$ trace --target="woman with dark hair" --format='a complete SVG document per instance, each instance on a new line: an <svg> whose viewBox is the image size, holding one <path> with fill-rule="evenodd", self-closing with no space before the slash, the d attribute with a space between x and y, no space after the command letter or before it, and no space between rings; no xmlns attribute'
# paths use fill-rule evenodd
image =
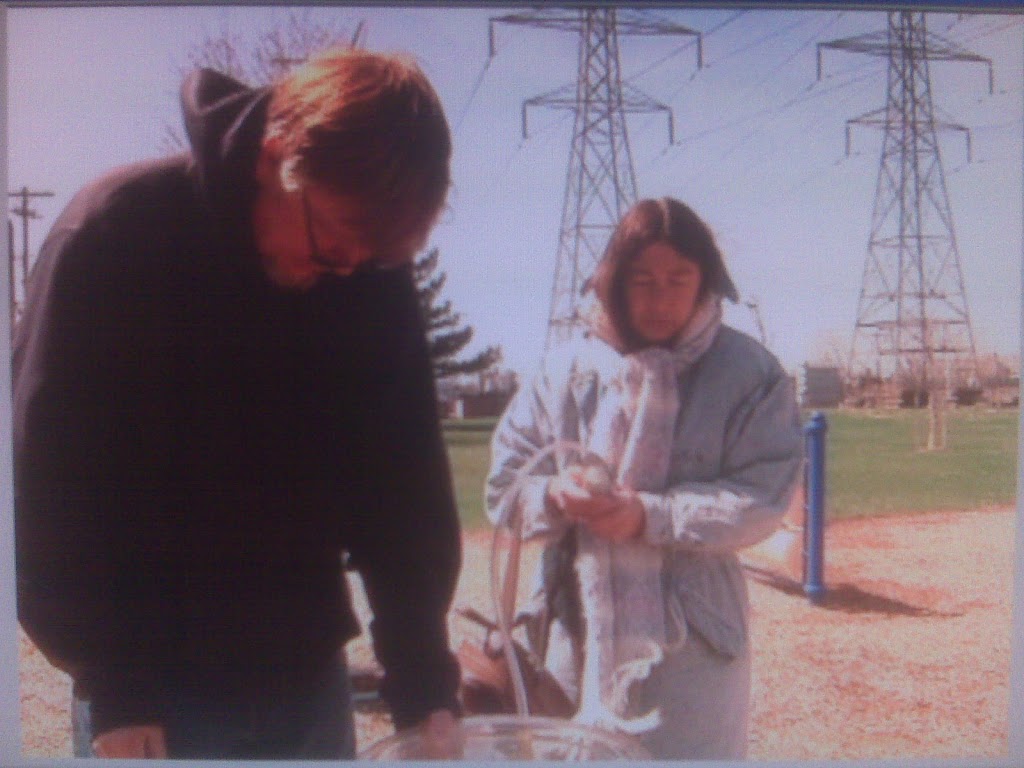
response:
<svg viewBox="0 0 1024 768"><path fill-rule="evenodd" d="M534 648L577 705L576 720L636 735L656 759L741 758L746 755L751 675L746 584L736 552L769 536L780 522L801 476L803 436L792 381L777 361L760 343L722 323L722 300L739 297L708 226L685 204L665 198L638 202L621 220L590 283L594 301L586 333L559 356L551 355L537 377L514 398L495 431L487 490L488 513L494 523L515 523L523 538L546 541L530 616Z"/></svg>

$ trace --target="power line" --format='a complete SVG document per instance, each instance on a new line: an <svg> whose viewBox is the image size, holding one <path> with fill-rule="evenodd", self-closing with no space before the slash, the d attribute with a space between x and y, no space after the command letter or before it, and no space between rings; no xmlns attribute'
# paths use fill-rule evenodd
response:
<svg viewBox="0 0 1024 768"><path fill-rule="evenodd" d="M677 141L677 145L685 144L728 129L737 127L763 117L777 115L803 103L821 98L836 91L845 89L863 82L874 76L873 71L859 75L843 82L824 88L807 87L797 94L778 104L762 108L727 122L720 123L684 137Z"/></svg>
<svg viewBox="0 0 1024 768"><path fill-rule="evenodd" d="M751 89L759 89L780 72L783 68L794 60L798 55L812 46L815 42L820 34L837 23L845 14L841 12L834 15L829 19L818 29L802 44L793 50L791 54L784 59L781 63L767 72L765 76L754 85Z"/></svg>
<svg viewBox="0 0 1024 768"><path fill-rule="evenodd" d="M768 41L788 33L796 29L809 23L813 20L811 16L803 16L790 24L767 33L758 38L756 38L726 54L720 59L716 60L713 64L717 64L739 55L747 52Z"/></svg>
<svg viewBox="0 0 1024 768"><path fill-rule="evenodd" d="M649 73L674 58L680 53L688 49L696 44L693 39L675 48L667 54L641 70L625 78L622 82L627 82L631 83ZM733 14L732 16L709 30L701 33L704 40L734 21L748 13L745 9Z"/></svg>
<svg viewBox="0 0 1024 768"><path fill-rule="evenodd" d="M453 128L453 136L459 135L460 129L462 124L465 119L474 100L483 83L486 74L493 59L493 55L487 58L481 70L478 74L471 88L468 98L459 115Z"/></svg>

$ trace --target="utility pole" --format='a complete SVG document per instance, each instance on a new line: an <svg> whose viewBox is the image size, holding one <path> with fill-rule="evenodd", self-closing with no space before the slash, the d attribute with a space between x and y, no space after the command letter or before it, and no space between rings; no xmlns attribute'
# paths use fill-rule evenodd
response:
<svg viewBox="0 0 1024 768"><path fill-rule="evenodd" d="M523 102L523 137L527 137L527 115L529 107L548 107L576 113L565 189L545 348L546 355L552 347L565 342L583 327L580 303L581 293L603 252L612 229L631 204L637 200L636 183L625 118L626 113L664 112L667 116L670 144L674 141L671 108L652 99L621 79L618 41L619 35L683 35L696 37L698 68L702 65L701 34L683 26L659 19L646 12L623 10L599 5L508 14L490 20L490 56L495 54L495 25L500 23L573 32L579 36L577 82Z"/></svg>
<svg viewBox="0 0 1024 768"><path fill-rule="evenodd" d="M16 262L14 244L14 225L12 220L8 218L7 223L8 254L9 260L9 309L10 331L12 335L17 315L17 306L15 292L15 264Z"/></svg>
<svg viewBox="0 0 1024 768"><path fill-rule="evenodd" d="M29 250L29 219L39 218L38 212L28 206L31 198L53 197L54 193L50 191L34 191L25 186L20 190L15 192L9 192L9 197L20 198L20 206L11 209L10 213L22 219L22 233L23 239L21 259L20 280L23 295L27 288L28 278L31 269ZM17 300L16 260L13 243L13 227L9 221L10 267L12 314L12 326L18 314L20 305Z"/></svg>
<svg viewBox="0 0 1024 768"><path fill-rule="evenodd" d="M766 348L770 347L770 344L766 328L763 321L762 315L760 311L759 302L755 296L743 302L746 307L750 309L755 321L761 342Z"/></svg>
<svg viewBox="0 0 1024 768"><path fill-rule="evenodd" d="M989 91L993 90L992 62L926 30L924 12L889 11L887 31L818 44L818 74L821 78L821 50L834 48L888 59L886 106L847 121L847 155L850 150L850 126L857 124L883 128L884 134L868 248L862 280L850 357L851 373L859 362L865 368L873 355L876 367L912 389L915 401L928 397L931 413L927 448L936 449L946 445L943 413L947 392L946 375L938 356L968 356L974 377L977 370L975 347L946 183L937 138L938 130L955 130L965 134L970 161L970 132L965 126L940 121L935 118L928 62L932 60L984 63L989 66Z"/></svg>

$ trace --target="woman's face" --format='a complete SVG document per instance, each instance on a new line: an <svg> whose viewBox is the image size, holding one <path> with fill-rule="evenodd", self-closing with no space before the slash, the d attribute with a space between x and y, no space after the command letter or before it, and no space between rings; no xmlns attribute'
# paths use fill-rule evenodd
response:
<svg viewBox="0 0 1024 768"><path fill-rule="evenodd" d="M644 342L658 344L670 341L682 330L694 313L701 284L700 266L667 243L659 242L648 246L637 255L626 271L626 300L629 322L633 330Z"/></svg>

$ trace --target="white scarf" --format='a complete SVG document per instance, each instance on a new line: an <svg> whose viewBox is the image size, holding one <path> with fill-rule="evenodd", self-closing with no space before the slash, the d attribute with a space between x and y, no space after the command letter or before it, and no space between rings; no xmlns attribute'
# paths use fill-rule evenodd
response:
<svg viewBox="0 0 1024 768"><path fill-rule="evenodd" d="M661 658L668 643L662 591L663 550L639 539L613 544L580 526L576 568L580 583L586 638L581 686L581 707L575 720L637 734L658 725L658 711L639 717L628 710L629 693L634 684L648 677L654 664ZM663 491L667 484L674 430L679 408L678 391L680 375L709 348L722 320L721 299L713 295L700 305L678 341L671 348L651 347L621 356L618 369L606 378L586 447L590 453L602 459L619 485L637 491Z"/></svg>

